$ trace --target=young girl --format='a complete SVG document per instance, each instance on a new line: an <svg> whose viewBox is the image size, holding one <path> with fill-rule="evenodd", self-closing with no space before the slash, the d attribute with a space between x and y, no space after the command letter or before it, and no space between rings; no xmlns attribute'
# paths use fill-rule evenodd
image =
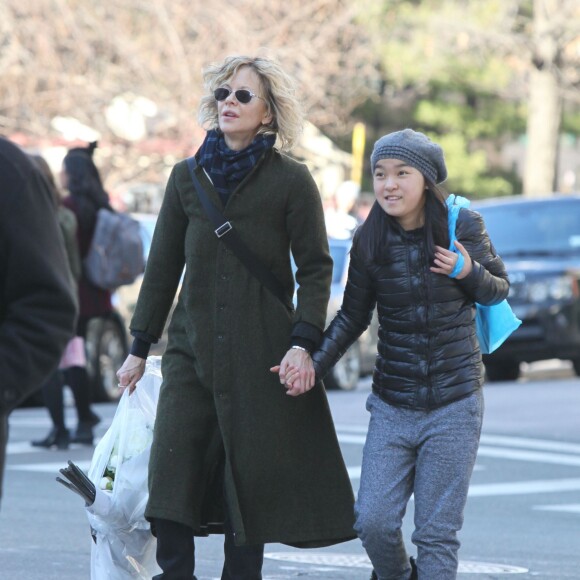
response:
<svg viewBox="0 0 580 580"><path fill-rule="evenodd" d="M354 236L349 274L341 310L325 332L323 341L313 355L317 376L321 378L368 326L376 303L380 322L378 354L367 408L371 416L363 457L360 487L356 507L356 530L374 566L372 578L405 580L412 578L445 580L456 579L459 543L456 533L461 529L469 482L476 458L483 415L483 365L474 322L476 302L491 306L507 297L509 285L503 263L492 246L480 214L463 208L458 216L456 250L464 256L464 266L455 278L450 277L459 256L449 248L448 217L444 194L437 185L446 179L447 172L442 149L422 134L408 129L384 136L375 143L371 158L376 201L367 219ZM416 561L408 558L400 529L410 495L414 494L415 528L412 539L419 553ZM288 386L301 379L292 369L279 376Z"/></svg>

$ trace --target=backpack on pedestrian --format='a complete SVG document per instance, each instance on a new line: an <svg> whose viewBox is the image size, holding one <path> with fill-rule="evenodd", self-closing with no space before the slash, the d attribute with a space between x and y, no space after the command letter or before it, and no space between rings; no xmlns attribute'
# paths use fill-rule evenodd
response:
<svg viewBox="0 0 580 580"><path fill-rule="evenodd" d="M133 283L138 276L143 273L145 264L139 222L128 215L105 208L100 208L97 213L95 229L89 250L83 261L84 272L89 281L101 288L108 290L114 290L121 286Z"/></svg>

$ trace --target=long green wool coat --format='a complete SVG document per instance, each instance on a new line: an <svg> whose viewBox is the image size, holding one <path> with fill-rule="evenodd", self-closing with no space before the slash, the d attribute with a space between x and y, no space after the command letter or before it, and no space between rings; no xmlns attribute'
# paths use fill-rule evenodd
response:
<svg viewBox="0 0 580 580"><path fill-rule="evenodd" d="M327 545L354 538L353 496L322 383L301 397L289 397L270 367L279 364L289 347L293 325L303 321L324 329L332 268L319 193L305 166L271 149L232 194L223 212L246 244L274 274L292 297L294 289L289 250L297 263L297 309L293 313L257 281L216 235L196 195L186 161L178 162L169 179L131 329L160 337L185 265L186 271L176 308L170 322L167 348L162 360L163 377L150 462L148 518L164 518L192 526L196 535L222 531L224 492L237 545L277 542L309 547ZM212 202L223 209L219 196L201 166L195 171Z"/></svg>

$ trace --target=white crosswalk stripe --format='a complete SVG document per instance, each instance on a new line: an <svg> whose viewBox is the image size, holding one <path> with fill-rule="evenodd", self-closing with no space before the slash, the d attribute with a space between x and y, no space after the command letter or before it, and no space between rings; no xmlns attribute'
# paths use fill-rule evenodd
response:
<svg viewBox="0 0 580 580"><path fill-rule="evenodd" d="M580 466L580 445L572 443L499 435L482 435L478 456L479 459L490 458L567 466ZM580 491L580 478L556 479L546 480L532 480L501 483L471 484L469 493L470 497L487 497ZM336 425L340 444L364 445L367 428L353 425ZM580 513L580 504L563 504L561 505L539 506L533 509ZM360 466L348 466L348 473L352 480L360 479L361 470ZM484 466L477 464L475 470L483 470Z"/></svg>
<svg viewBox="0 0 580 580"><path fill-rule="evenodd" d="M538 480L503 483L483 484L470 486L469 493L470 497L486 497L502 495L517 495L543 493L551 493L569 491L576 491L580 490L580 478L572 478L568 479Z"/></svg>
<svg viewBox="0 0 580 580"><path fill-rule="evenodd" d="M580 504L562 504L560 505L542 505L533 507L534 510L549 511L564 512L575 513L580 514Z"/></svg>
<svg viewBox="0 0 580 580"><path fill-rule="evenodd" d="M481 441L478 459L489 458L567 466L580 466L580 444L498 435L483 435ZM560 493L580 490L580 478L555 478L557 479L471 484L469 493L470 497L485 497L549 493ZM366 427L355 425L337 425L338 440L342 444L363 446L366 435ZM8 470L58 474L58 470L67 464L63 457L63 462L36 462L7 465ZM25 454L39 453L38 449L31 446L29 442L11 442L7 448L8 456L17 456ZM551 511L563 511L580 514L580 504L563 504L560 505L537 506L533 509ZM352 481L360 479L361 465L350 465L346 468ZM81 461L78 465L87 470L91 461ZM484 466L476 464L476 470L483 470Z"/></svg>
<svg viewBox="0 0 580 580"><path fill-rule="evenodd" d="M58 462L43 463L23 464L10 465L6 468L10 470L36 472L59 474L59 469L67 467L67 462L64 458L62 461ZM90 465L90 461L75 461L75 464L80 468L86 471Z"/></svg>

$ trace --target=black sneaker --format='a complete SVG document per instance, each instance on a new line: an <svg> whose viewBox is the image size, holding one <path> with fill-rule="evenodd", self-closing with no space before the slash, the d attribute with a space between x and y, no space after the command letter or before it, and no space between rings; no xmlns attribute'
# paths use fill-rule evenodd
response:
<svg viewBox="0 0 580 580"><path fill-rule="evenodd" d="M415 561L413 557L410 558L411 569L411 573L410 580L418 580L418 573ZM375 571L373 570L371 575L370 580L378 580L378 578Z"/></svg>
<svg viewBox="0 0 580 580"><path fill-rule="evenodd" d="M64 450L68 449L70 441L70 435L68 429L61 429L54 427L44 439L32 441L31 445L35 447L50 448L55 447L60 450Z"/></svg>

